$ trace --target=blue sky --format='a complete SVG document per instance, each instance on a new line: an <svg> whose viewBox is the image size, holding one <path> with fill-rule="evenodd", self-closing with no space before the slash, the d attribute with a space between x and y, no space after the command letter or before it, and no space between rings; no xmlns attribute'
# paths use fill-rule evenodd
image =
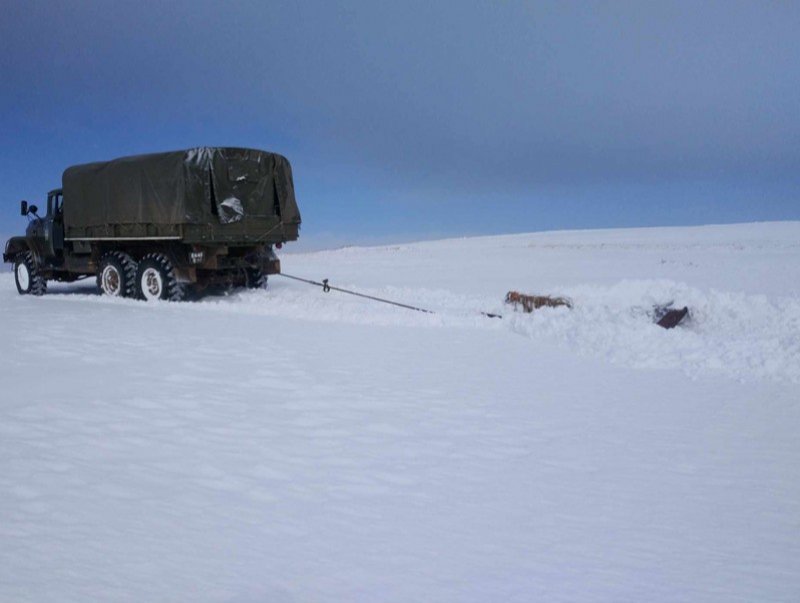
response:
<svg viewBox="0 0 800 603"><path fill-rule="evenodd" d="M291 159L304 223L302 239L313 246L553 229L800 219L800 3L792 2L230 2L5 2L0 17L0 232L10 235L25 224L17 214L18 199L41 200L69 164L200 145L250 146L280 152Z"/></svg>

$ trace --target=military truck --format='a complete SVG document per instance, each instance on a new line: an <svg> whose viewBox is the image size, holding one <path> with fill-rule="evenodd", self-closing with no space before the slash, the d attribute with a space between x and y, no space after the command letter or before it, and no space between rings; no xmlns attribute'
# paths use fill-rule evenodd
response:
<svg viewBox="0 0 800 603"><path fill-rule="evenodd" d="M67 282L94 276L104 295L177 301L214 285L257 288L266 286L267 275L280 272L280 263L273 250L298 237L301 220L295 197L290 163L282 155L253 149L218 147L202 147L185 150L136 156L70 167L63 172L62 187L48 192L45 214L40 216L38 207L21 201L21 213L30 219L25 235L7 241L2 261L13 263L18 293L44 295L49 280Z"/></svg>

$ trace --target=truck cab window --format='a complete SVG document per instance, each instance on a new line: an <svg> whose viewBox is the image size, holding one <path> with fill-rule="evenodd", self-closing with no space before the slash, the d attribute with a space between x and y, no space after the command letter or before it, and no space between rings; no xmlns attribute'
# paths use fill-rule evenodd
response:
<svg viewBox="0 0 800 603"><path fill-rule="evenodd" d="M53 217L60 217L62 213L63 196L60 192L55 194L49 194L47 202L47 215L52 218Z"/></svg>

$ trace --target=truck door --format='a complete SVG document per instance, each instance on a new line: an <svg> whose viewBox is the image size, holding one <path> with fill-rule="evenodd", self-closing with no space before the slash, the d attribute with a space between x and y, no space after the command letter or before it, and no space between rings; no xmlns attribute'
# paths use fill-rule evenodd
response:
<svg viewBox="0 0 800 603"><path fill-rule="evenodd" d="M63 201L63 195L61 189L52 191L48 194L47 215L44 221L44 225L47 254L54 258L63 258L64 238Z"/></svg>

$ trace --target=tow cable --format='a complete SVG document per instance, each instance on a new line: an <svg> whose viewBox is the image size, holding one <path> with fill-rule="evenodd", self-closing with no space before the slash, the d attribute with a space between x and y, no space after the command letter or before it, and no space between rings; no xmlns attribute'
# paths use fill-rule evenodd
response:
<svg viewBox="0 0 800 603"><path fill-rule="evenodd" d="M287 274L281 271L278 275L294 280L321 287L324 292L336 291L371 300L415 311L430 314L436 314L436 312L431 310L377 297L338 287L329 284L329 279L323 279L321 282ZM480 312L481 315L491 318L502 318L502 315L493 313L484 312Z"/></svg>
<svg viewBox="0 0 800 603"><path fill-rule="evenodd" d="M521 307L524 312L529 313L544 307L554 308L563 306L569 309L573 308L573 302L569 298L544 295L529 295L514 291L509 291L505 299L505 304L512 304L515 310ZM282 272L277 275L319 287L325 292L336 291L363 298L427 314L438 314L435 311L390 300L330 285L329 279L317 281L287 274ZM689 307L675 308L672 301L665 304L653 306L651 314L654 323L665 329L672 329L679 325L690 314ZM479 314L486 317L502 319L504 315L480 311Z"/></svg>

